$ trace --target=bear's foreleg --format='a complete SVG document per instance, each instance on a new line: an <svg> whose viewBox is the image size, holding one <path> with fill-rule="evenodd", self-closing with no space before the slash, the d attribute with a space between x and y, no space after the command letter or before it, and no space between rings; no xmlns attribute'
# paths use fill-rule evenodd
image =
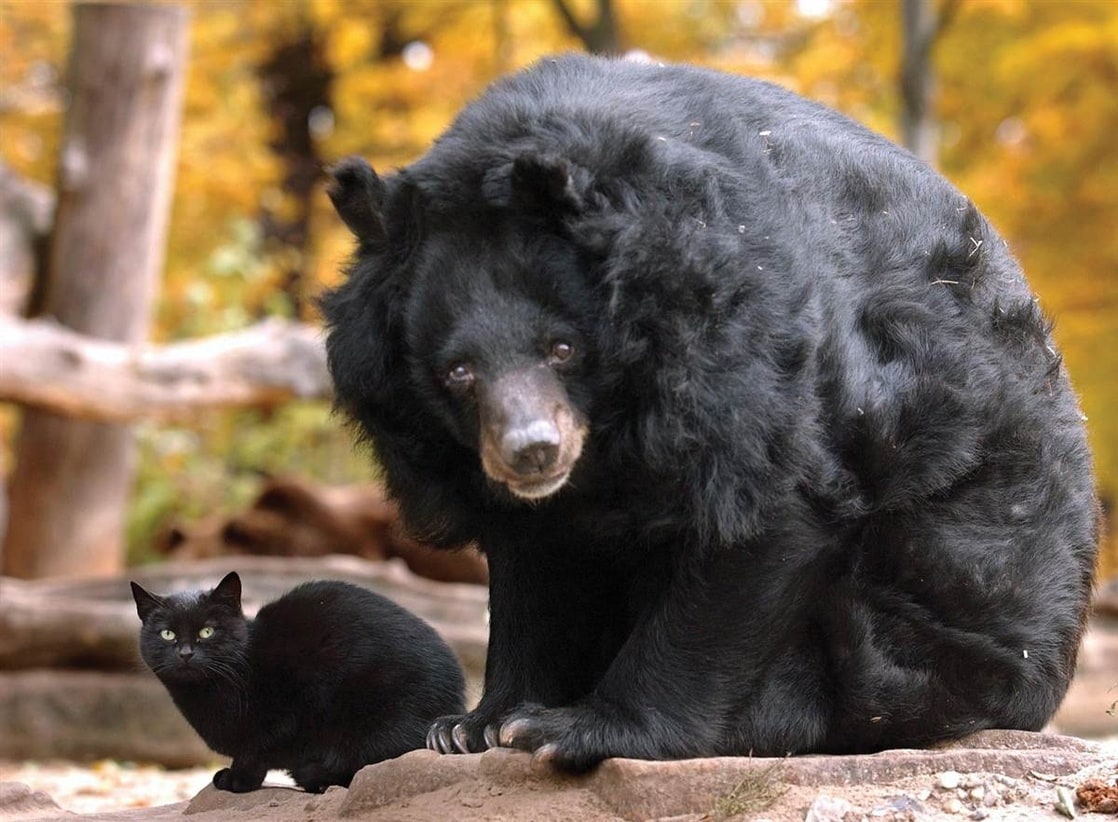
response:
<svg viewBox="0 0 1118 822"><path fill-rule="evenodd" d="M603 631L603 624L620 624L616 611L621 605L608 575L588 571L579 559L563 551L550 551L528 539L518 544L492 544L485 547L490 573L490 626L484 694L475 710L466 714L441 717L429 729L426 747L444 753L470 753L498 746L498 732L506 715L525 704L552 706L566 705L589 693L606 668L621 639Z"/></svg>

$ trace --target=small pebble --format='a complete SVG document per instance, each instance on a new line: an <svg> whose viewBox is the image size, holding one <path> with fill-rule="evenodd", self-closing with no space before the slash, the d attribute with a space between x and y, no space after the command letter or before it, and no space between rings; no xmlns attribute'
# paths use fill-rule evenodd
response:
<svg viewBox="0 0 1118 822"><path fill-rule="evenodd" d="M917 799L923 802L928 800L931 795L931 791L925 788L916 794Z"/></svg>
<svg viewBox="0 0 1118 822"><path fill-rule="evenodd" d="M958 798L952 797L943 803L943 810L948 813L957 814L963 810L963 803Z"/></svg>
<svg viewBox="0 0 1118 822"><path fill-rule="evenodd" d="M954 771L945 771L939 775L938 782L939 787L948 790L954 790L958 788L961 780L960 774Z"/></svg>
<svg viewBox="0 0 1118 822"><path fill-rule="evenodd" d="M970 797L971 798L977 801L982 801L986 794L986 789L981 785L972 788L969 793Z"/></svg>
<svg viewBox="0 0 1118 822"><path fill-rule="evenodd" d="M844 822L846 815L853 811L852 804L841 798L831 797L825 794L821 794L814 799L805 816L805 822Z"/></svg>

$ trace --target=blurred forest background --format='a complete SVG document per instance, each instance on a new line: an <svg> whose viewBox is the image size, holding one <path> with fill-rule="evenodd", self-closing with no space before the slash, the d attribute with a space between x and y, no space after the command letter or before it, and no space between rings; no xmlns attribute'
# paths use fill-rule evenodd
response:
<svg viewBox="0 0 1118 822"><path fill-rule="evenodd" d="M899 141L903 94L901 4L882 0L660 0L184 0L192 15L189 67L168 248L152 337L163 343L237 329L276 314L316 323L314 295L337 280L351 241L321 190L321 168L346 154L362 154L383 171L420 156L460 107L499 75L561 50L645 51L655 60L692 62L770 79L836 108ZM1089 422L1102 493L1112 503L1118 495L1118 79L1118 4L1112 0L941 0L932 4L940 23L930 44L934 81L930 153L940 169L984 211L1008 240L1050 316ZM372 470L326 402L293 402L269 411L205 411L186 424L138 423L139 471L128 514L129 560L150 560L152 540L170 521L228 510L248 502L264 474L296 474L335 484L368 480ZM54 182L67 100L64 78L71 23L70 4L61 0L0 0L0 160L16 173L50 187ZM18 409L0 407L0 472L11 474ZM1107 570L1118 571L1118 545L1111 536Z"/></svg>

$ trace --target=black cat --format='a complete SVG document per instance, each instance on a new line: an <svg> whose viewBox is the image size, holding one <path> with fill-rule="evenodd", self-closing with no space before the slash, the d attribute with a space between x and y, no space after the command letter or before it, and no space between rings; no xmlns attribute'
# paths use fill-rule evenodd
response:
<svg viewBox="0 0 1118 822"><path fill-rule="evenodd" d="M298 786L318 794L331 785L347 786L359 768L424 746L427 730L434 718L463 711L464 676L452 652L431 627L390 600L355 585L334 581L306 582L261 609L255 620L247 620L241 609L241 581L235 572L227 574L215 588L157 597L134 582L130 583L141 621L140 648L144 660L164 684L181 712L212 750L233 758L231 766L218 771L212 780L218 789L240 792L258 789L269 769L287 769Z"/></svg>

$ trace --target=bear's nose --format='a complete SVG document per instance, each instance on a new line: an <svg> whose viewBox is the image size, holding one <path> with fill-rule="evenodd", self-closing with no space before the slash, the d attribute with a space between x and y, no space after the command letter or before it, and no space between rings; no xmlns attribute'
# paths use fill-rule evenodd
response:
<svg viewBox="0 0 1118 822"><path fill-rule="evenodd" d="M527 425L508 431L502 439L502 457L508 466L520 474L534 474L543 473L555 463L559 453L560 435L558 428L548 420L535 420Z"/></svg>

